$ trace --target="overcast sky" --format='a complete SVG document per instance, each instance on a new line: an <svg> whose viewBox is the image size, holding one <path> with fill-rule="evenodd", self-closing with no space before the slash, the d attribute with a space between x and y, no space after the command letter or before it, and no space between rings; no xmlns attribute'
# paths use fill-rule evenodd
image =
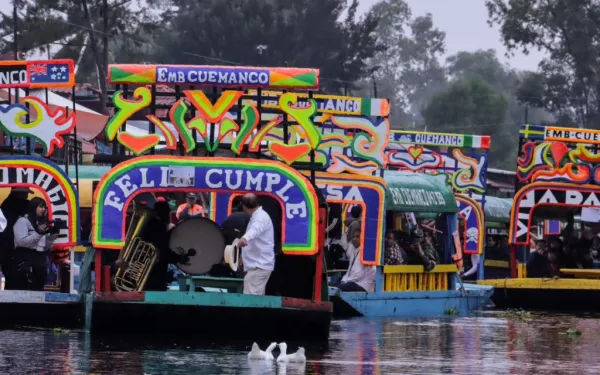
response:
<svg viewBox="0 0 600 375"><path fill-rule="evenodd" d="M500 34L497 27L491 28L487 25L487 11L484 0L406 0L415 16L432 13L435 26L446 32L447 56L460 51L471 51L492 48L497 50L499 58L513 67L520 70L536 70L538 62L542 59L543 55L537 51L533 51L527 56L521 53L516 53L514 57L508 58L504 56L506 51L500 39ZM10 14L12 6L10 0L0 0L0 11ZM362 12L367 10L379 0L359 0Z"/></svg>
<svg viewBox="0 0 600 375"><path fill-rule="evenodd" d="M470 51L493 48L498 52L498 57L503 61L520 70L537 70L538 63L543 58L543 54L535 50L528 55L516 52L514 57L508 58L504 56L506 50L502 44L498 27L490 28L487 23L488 15L484 0L405 0L409 5L414 16L424 15L431 12L436 27L446 32L447 57L460 51ZM360 0L361 11L366 11L379 0Z"/></svg>

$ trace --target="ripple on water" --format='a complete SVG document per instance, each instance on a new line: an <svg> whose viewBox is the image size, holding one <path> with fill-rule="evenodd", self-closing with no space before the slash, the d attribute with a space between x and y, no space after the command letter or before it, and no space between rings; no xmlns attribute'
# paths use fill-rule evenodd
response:
<svg viewBox="0 0 600 375"><path fill-rule="evenodd" d="M0 374L7 374L199 374L290 374L519 374L600 374L600 363L597 359L598 338L600 334L600 320L593 316L558 315L514 311L510 312L487 313L477 317L465 318L399 320L395 319L356 319L333 322L331 336L328 345L316 343L288 343L289 351L293 352L300 346L306 346L308 360L306 364L278 364L273 361L250 361L246 357L252 343L227 342L177 341L159 342L152 338L132 342L128 337L114 338L99 338L80 332L58 332L34 330L14 330L0 331ZM264 350L268 342L258 342ZM580 336L574 335L575 330L581 332ZM280 351L274 349L275 358Z"/></svg>

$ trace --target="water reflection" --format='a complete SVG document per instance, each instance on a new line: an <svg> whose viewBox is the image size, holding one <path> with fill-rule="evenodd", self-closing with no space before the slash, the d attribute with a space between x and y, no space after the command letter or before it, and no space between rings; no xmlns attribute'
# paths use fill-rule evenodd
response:
<svg viewBox="0 0 600 375"><path fill-rule="evenodd" d="M593 317L579 317L560 315L510 315L502 313L470 318L415 320L370 320L358 319L334 322L328 347L312 343L288 343L289 352L293 352L300 346L306 346L307 364L278 364L273 361L250 361L246 357L252 343L238 342L219 343L196 341L158 342L150 337L140 341L127 338L105 338L78 332L60 332L32 330L0 331L0 373L5 374L245 374L267 375L272 374L358 374L561 374L600 374L600 362L597 357L600 320ZM260 342L264 350L268 343ZM574 331L582 331L578 337ZM273 355L280 354L276 348Z"/></svg>

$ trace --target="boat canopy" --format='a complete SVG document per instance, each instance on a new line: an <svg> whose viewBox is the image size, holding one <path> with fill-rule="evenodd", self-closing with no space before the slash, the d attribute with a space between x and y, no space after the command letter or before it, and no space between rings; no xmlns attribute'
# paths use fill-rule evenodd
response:
<svg viewBox="0 0 600 375"><path fill-rule="evenodd" d="M384 174L384 179L387 185L386 190L386 210L390 211L424 213L457 213L458 207L454 195L444 182L444 175L431 175L420 173L394 171L386 170Z"/></svg>
<svg viewBox="0 0 600 375"><path fill-rule="evenodd" d="M485 200L486 199L484 207L485 219L486 223L488 222L501 223L510 223L510 216L513 200L509 198L500 198L496 197L486 196Z"/></svg>

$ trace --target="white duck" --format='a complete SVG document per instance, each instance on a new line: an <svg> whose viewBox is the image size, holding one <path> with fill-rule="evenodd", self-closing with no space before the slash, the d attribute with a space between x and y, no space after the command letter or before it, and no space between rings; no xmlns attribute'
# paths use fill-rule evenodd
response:
<svg viewBox="0 0 600 375"><path fill-rule="evenodd" d="M292 363L306 363L305 350L302 346L297 351L296 353L288 355L288 361Z"/></svg>
<svg viewBox="0 0 600 375"><path fill-rule="evenodd" d="M306 362L305 352L304 348L300 347L296 353L291 354L287 354L287 343L279 343L280 353L277 359L277 362L283 362L302 363Z"/></svg>
<svg viewBox="0 0 600 375"><path fill-rule="evenodd" d="M264 351L261 350L256 342L254 342L251 350L248 354L248 359L255 360L265 360L274 359L273 354L272 356L272 351L277 345L277 343L271 343L268 348Z"/></svg>

